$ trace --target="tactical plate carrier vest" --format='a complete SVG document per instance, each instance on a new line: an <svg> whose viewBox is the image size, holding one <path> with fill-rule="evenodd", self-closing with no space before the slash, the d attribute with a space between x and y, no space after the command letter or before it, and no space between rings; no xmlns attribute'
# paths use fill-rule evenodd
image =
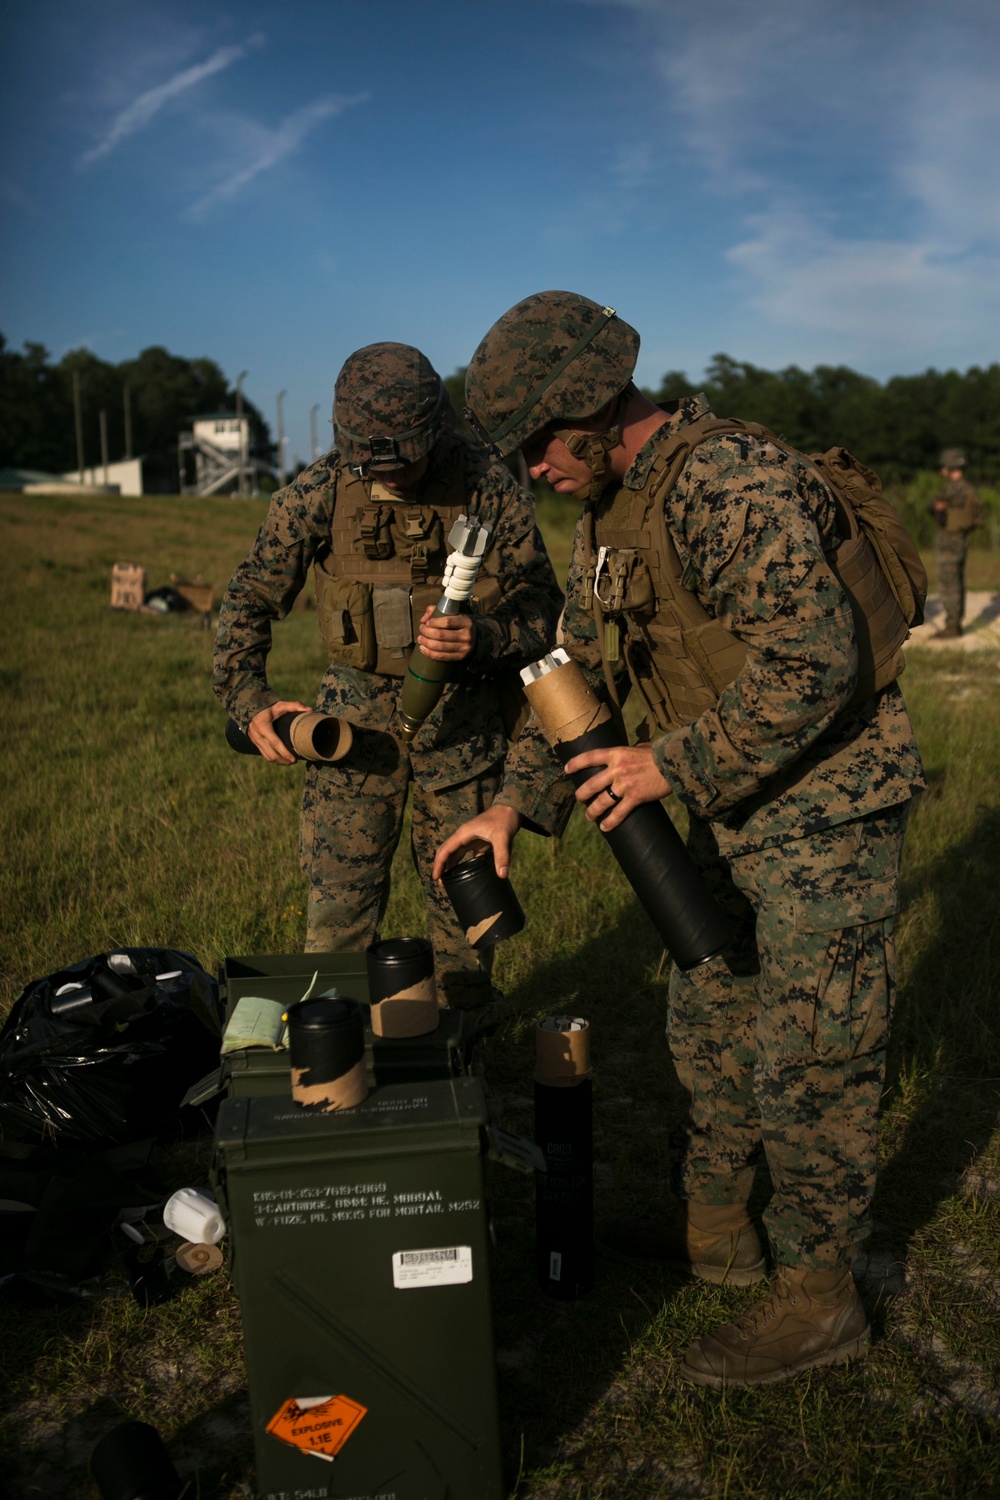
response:
<svg viewBox="0 0 1000 1500"><path fill-rule="evenodd" d="M946 531L966 532L981 526L985 518L985 509L979 494L969 482L963 479L957 482L952 482L948 487L950 494L946 511L940 516L938 524Z"/></svg>
<svg viewBox="0 0 1000 1500"><path fill-rule="evenodd" d="M652 721L663 731L684 726L715 706L724 688L736 678L747 656L747 647L700 604L686 576L666 524L664 503L696 446L708 439L735 433L791 451L763 425L708 415L662 439L642 489L622 489L584 514L588 548L587 577L607 677L612 683L609 665L622 658ZM836 505L840 544L825 557L849 597L860 659L854 705L893 682L903 668L902 646L912 624L920 623L927 580L919 556L890 504L882 498L878 478L840 448L807 459L830 490Z"/></svg>
<svg viewBox="0 0 1000 1500"><path fill-rule="evenodd" d="M469 512L466 472L467 455L463 445L455 444L447 472L422 484L418 504L388 491L376 480L362 480L344 465L339 467L329 550L318 556L314 565L319 629L331 660L386 676L403 676L424 610L440 601L447 549L445 540L458 517ZM500 599L496 553L491 549L486 553L472 597L473 611L486 614L494 610Z"/></svg>

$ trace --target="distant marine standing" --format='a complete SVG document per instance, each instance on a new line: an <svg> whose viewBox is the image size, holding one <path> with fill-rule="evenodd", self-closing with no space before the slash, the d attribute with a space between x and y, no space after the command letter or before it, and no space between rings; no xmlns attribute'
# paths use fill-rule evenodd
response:
<svg viewBox="0 0 1000 1500"><path fill-rule="evenodd" d="M935 493L927 509L937 522L936 547L938 589L945 609L945 623L938 638L957 638L962 636L965 607L965 568L970 532L983 523L984 509L978 490L963 476L967 461L964 451L958 448L947 448L940 455L940 472L946 483Z"/></svg>
<svg viewBox="0 0 1000 1500"><path fill-rule="evenodd" d="M329 659L314 706L349 721L353 731L352 750L337 764L310 764L306 771L301 822L301 861L309 882L306 951L361 951L380 935L407 798L412 784L412 851L427 903L441 1001L474 1012L466 1035L495 1022L498 1002L490 981L490 953L471 950L440 887L429 878L434 848L461 823L490 805L500 783L507 744L503 683L553 645L563 598L537 528L531 496L471 437L458 430L448 390L426 357L411 346L381 342L350 355L337 378L333 415L336 445L274 496L252 549L233 575L220 610L215 656L215 691L229 713L274 764L291 763L271 726L275 716L310 705L284 700L268 683L266 668L273 622L285 617L314 569L319 628ZM469 612L430 621L430 611L440 598L449 531L461 513L478 518L490 534ZM409 743L404 742L398 711L401 685L415 640L427 656L450 662L455 672L440 701Z"/></svg>

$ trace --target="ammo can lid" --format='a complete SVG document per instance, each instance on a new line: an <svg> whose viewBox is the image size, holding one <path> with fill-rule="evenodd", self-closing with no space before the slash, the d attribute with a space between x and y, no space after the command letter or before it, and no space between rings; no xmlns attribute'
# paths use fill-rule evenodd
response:
<svg viewBox="0 0 1000 1500"><path fill-rule="evenodd" d="M480 1149L478 1131L487 1124L487 1110L480 1080L468 1077L381 1086L372 1091L363 1103L351 1109L330 1112L303 1110L285 1096L232 1097L221 1101L214 1140L218 1160L231 1169L242 1163L263 1167L278 1157L285 1163L315 1159L360 1159L400 1149L400 1145L388 1145L391 1139L401 1143L404 1150L463 1151Z"/></svg>
<svg viewBox="0 0 1000 1500"><path fill-rule="evenodd" d="M289 1007L287 1017L290 1025L297 1030L304 1030L312 1032L331 1032L358 1025L362 1010L361 1003L349 997L317 997L313 999L301 1001Z"/></svg>

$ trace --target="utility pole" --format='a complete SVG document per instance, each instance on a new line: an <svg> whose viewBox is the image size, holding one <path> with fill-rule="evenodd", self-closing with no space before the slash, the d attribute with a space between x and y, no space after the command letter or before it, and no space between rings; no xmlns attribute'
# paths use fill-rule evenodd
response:
<svg viewBox="0 0 1000 1500"><path fill-rule="evenodd" d="M277 406L278 458L279 488L283 488L286 481L284 424L283 419L283 401L288 391L284 390L277 395L276 402Z"/></svg>
<svg viewBox="0 0 1000 1500"><path fill-rule="evenodd" d="M243 404L242 383L249 372L243 370L237 378L236 387L236 412L238 423L240 454L238 484L238 495L242 498L245 494L246 443L244 439L243 416Z"/></svg>
<svg viewBox="0 0 1000 1500"><path fill-rule="evenodd" d="M79 370L74 368L72 376L78 473L79 483L84 484L84 453Z"/></svg>
<svg viewBox="0 0 1000 1500"><path fill-rule="evenodd" d="M132 451L132 429L131 418L130 385L126 383L123 389L124 419L124 437L125 445L124 460L131 460L133 456Z"/></svg>
<svg viewBox="0 0 1000 1500"><path fill-rule="evenodd" d="M107 422L105 409L101 409L99 414L100 445L103 470L103 483L106 488L109 484Z"/></svg>
<svg viewBox="0 0 1000 1500"><path fill-rule="evenodd" d="M311 462L315 460L319 455L318 451L317 438L316 416L319 409L319 402L310 409Z"/></svg>

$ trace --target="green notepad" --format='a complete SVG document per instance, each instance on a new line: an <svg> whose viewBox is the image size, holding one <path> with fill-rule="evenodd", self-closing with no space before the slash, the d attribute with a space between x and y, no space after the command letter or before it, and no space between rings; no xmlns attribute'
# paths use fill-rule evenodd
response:
<svg viewBox="0 0 1000 1500"><path fill-rule="evenodd" d="M251 1047L266 1047L279 1050L287 1045L287 1026L283 1019L286 1009L285 1003L261 997L248 995L238 1001L228 1022L222 1039L221 1050L223 1054Z"/></svg>
<svg viewBox="0 0 1000 1500"><path fill-rule="evenodd" d="M289 1007L288 1003L260 996L244 995L237 1002L226 1026L220 1050L222 1054L253 1047L265 1047L278 1051L288 1046L287 1027L284 1017ZM318 970L299 1001L309 998L318 979ZM336 995L335 988L324 991L325 996Z"/></svg>

